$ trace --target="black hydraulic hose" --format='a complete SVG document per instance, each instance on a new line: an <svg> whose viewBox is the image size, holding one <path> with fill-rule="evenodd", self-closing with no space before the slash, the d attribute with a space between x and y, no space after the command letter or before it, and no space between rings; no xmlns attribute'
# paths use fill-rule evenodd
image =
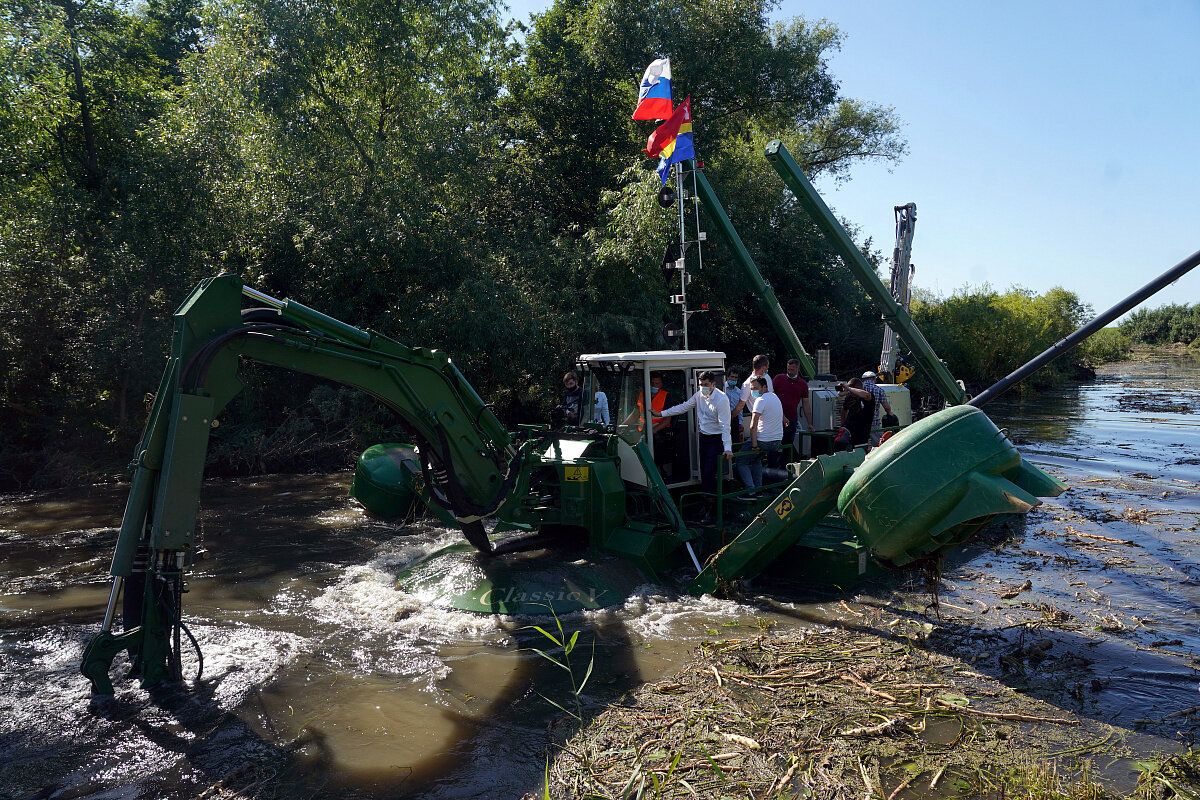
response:
<svg viewBox="0 0 1200 800"><path fill-rule="evenodd" d="M508 466L507 473L489 507L477 504L468 499L454 471L449 444L444 430L438 426L441 461L446 475L446 489L452 506L451 510L457 514L463 511L475 516L486 516L494 512L511 491L518 475L522 456L519 450Z"/></svg>
<svg viewBox="0 0 1200 800"><path fill-rule="evenodd" d="M202 651L196 639L190 630L182 620L182 610L181 605L173 609L167 601L165 597L160 595L158 599L161 612L171 620L172 627L185 633L192 644L198 660L198 667L195 680L199 681L203 675L204 663ZM182 678L181 661L181 653L178 648L172 649L170 636L167 641L170 660L172 664L178 666L179 677Z"/></svg>
<svg viewBox="0 0 1200 800"><path fill-rule="evenodd" d="M1175 281L1200 264L1200 251L1197 251L1164 273L1068 336L1064 338L1039 355L970 400L968 404L979 408L989 402L1038 369L1069 350L1119 316L1171 283Z"/></svg>
<svg viewBox="0 0 1200 800"><path fill-rule="evenodd" d="M198 665L196 669L196 681L204 676L204 653L200 648L200 644L184 622L184 608L173 609L168 603L166 597L160 596L158 600L158 609L170 619L170 625L175 628L175 632L184 631L192 644L192 648L196 651L196 660ZM182 667L182 654L177 646L172 649L172 637L167 637L167 654L176 674L180 679L184 678Z"/></svg>
<svg viewBox="0 0 1200 800"><path fill-rule="evenodd" d="M204 661L201 649L195 637L185 623L180 618L179 625L193 645L198 661L198 667L195 679L197 682L202 678L204 666Z"/></svg>
<svg viewBox="0 0 1200 800"><path fill-rule="evenodd" d="M212 361L221 347L235 338L257 332L272 330L284 330L296 332L294 327L278 323L252 323L219 335L209 340L199 347L186 364L182 372L180 382L186 389L194 389L202 385Z"/></svg>

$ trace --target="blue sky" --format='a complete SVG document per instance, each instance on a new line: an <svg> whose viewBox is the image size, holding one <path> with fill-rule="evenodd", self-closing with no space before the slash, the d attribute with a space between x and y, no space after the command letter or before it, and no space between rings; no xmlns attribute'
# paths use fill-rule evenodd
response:
<svg viewBox="0 0 1200 800"><path fill-rule="evenodd" d="M816 182L827 203L889 255L894 241L893 206L915 201L918 214L912 261L917 266L915 285L943 295L987 282L1000 290L1016 284L1040 292L1062 285L1102 312L1200 248L1200 36L1200 0L1125 0L984 3L919 0L908 4L875 0L788 0L773 15L777 20L799 16L833 21L844 34L843 48L830 61L845 96L894 107L911 152L897 166L857 165L847 183ZM1147 301L1144 307L1200 302L1199 268ZM510 2L514 14L522 18L549 3ZM686 66L686 54L672 54L676 73ZM697 119L697 146L702 155L703 120Z"/></svg>

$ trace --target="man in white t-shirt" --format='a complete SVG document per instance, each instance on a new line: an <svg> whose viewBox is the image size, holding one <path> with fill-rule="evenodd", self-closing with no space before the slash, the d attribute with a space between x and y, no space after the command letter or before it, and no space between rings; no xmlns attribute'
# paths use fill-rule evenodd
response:
<svg viewBox="0 0 1200 800"><path fill-rule="evenodd" d="M750 447L766 453L778 452L782 445L784 416L781 402L769 389L767 376L756 376L751 378L751 420L748 427ZM740 457L737 469L743 484L750 492L747 497L761 497L762 475L762 456L758 453Z"/></svg>
<svg viewBox="0 0 1200 800"><path fill-rule="evenodd" d="M768 392L773 392L772 379L768 373L769 367L769 358L766 354L755 355L752 361L752 372L742 384L741 400L732 412L736 416L742 414L742 409L750 405L751 397L751 382L756 378L761 377L766 379Z"/></svg>

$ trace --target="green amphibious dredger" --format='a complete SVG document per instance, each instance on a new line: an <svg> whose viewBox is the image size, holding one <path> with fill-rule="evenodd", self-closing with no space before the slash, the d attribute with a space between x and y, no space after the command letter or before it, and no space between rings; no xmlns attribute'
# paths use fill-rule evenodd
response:
<svg viewBox="0 0 1200 800"><path fill-rule="evenodd" d="M774 474L766 498L718 490L716 520L703 526L688 521L702 503L694 413L674 417L670 452L649 435L640 400L651 395L651 371L663 377L676 403L696 392L700 372L726 366L721 352L680 350L579 356L586 399L601 385L613 408L610 425L586 423L574 428L507 431L444 352L412 347L352 326L291 300L276 300L225 274L202 281L176 313L171 355L135 458L131 488L112 563L113 586L101 631L86 646L81 669L96 693L112 693L110 666L117 652L128 649L144 688L181 677L182 592L195 555L196 517L210 431L219 413L240 390L239 361L244 358L340 382L367 392L397 414L411 441L404 445L378 445L362 455L352 492L371 512L402 515L421 507L463 533L465 541L429 555L398 577L402 587L424 595L441 585L439 601L456 608L493 613L541 613L615 604L637 583L678 581L692 594L719 592L770 569L802 582L846 585L884 569L931 557L967 539L998 514L1024 513L1065 486L1027 462L980 409L963 404L963 393L784 149L774 141L766 156L882 309L884 318L912 350L921 367L949 402L946 408L903 428L881 448L799 458ZM698 200L727 241L777 330L810 379L816 370L701 171L692 162ZM439 581L439 563L470 563L472 580ZM119 601L124 625L114 631Z"/></svg>

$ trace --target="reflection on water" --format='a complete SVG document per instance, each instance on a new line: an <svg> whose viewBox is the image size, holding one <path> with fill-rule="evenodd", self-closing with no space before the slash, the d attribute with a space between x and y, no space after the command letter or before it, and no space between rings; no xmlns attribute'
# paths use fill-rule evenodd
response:
<svg viewBox="0 0 1200 800"><path fill-rule="evenodd" d="M1064 387L1027 399L1009 394L990 404L986 410L997 423L1008 430L1029 460L1094 475L1117 476L1148 470L1157 478L1200 482L1200 460L1193 451L1200 434L1200 357L1167 355L1152 362L1128 362L1100 368L1096 381Z"/></svg>
<svg viewBox="0 0 1200 800"><path fill-rule="evenodd" d="M553 647L527 620L450 611L397 589L395 575L423 555L459 540L456 533L422 523L399 527L369 519L345 496L349 475L211 482L206 485L198 528L199 558L185 598L187 617L204 655L203 677L183 690L143 693L114 666L117 696L92 702L77 669L84 642L98 627L108 595L108 569L125 491L101 485L82 492L0 497L0 780L10 796L191 797L248 761L279 757L295 796L511 798L538 787L548 746L570 727L554 702L573 707L569 675L533 651ZM1089 679L1074 710L1126 725L1143 716L1161 717L1196 692L1195 654L1200 651L1200 536L1196 532L1200 503L1200 361L1178 359L1157 364L1117 365L1092 382L1032 399L1005 397L986 409L1034 461L1068 481L1071 491L1035 512L1009 541L975 543L946 568L945 601L969 610L964 636L1012 635L1032 615L1065 614L1045 661L1010 660L990 665L1015 684L1073 652L1083 653ZM765 606L686 597L644 585L620 607L569 614L563 626L584 631L574 667L581 672L595 659L583 712L680 667L699 640L756 634L760 624L814 624L843 614L842 597L821 603L802 595L777 596L779 614ZM884 584L857 595L861 602L897 602ZM194 654L185 652L185 674L195 675L200 666ZM1006 600L1007 588L1028 581L1033 588Z"/></svg>
<svg viewBox="0 0 1200 800"><path fill-rule="evenodd" d="M946 600L971 609L971 613L947 612L981 631L1004 631L1012 648L993 667L996 674L1014 685L1058 689L1058 701L1078 713L1189 743L1196 732L1185 712L1196 707L1200 676L1200 455L1200 358L1170 355L1154 361L1107 365L1093 382L1030 399L1006 398L986 408L997 424L1007 427L1027 458L1064 479L1070 490L1029 514L1010 541L973 543L951 562ZM1021 649L1033 636L1048 645L1042 660L1024 658Z"/></svg>

